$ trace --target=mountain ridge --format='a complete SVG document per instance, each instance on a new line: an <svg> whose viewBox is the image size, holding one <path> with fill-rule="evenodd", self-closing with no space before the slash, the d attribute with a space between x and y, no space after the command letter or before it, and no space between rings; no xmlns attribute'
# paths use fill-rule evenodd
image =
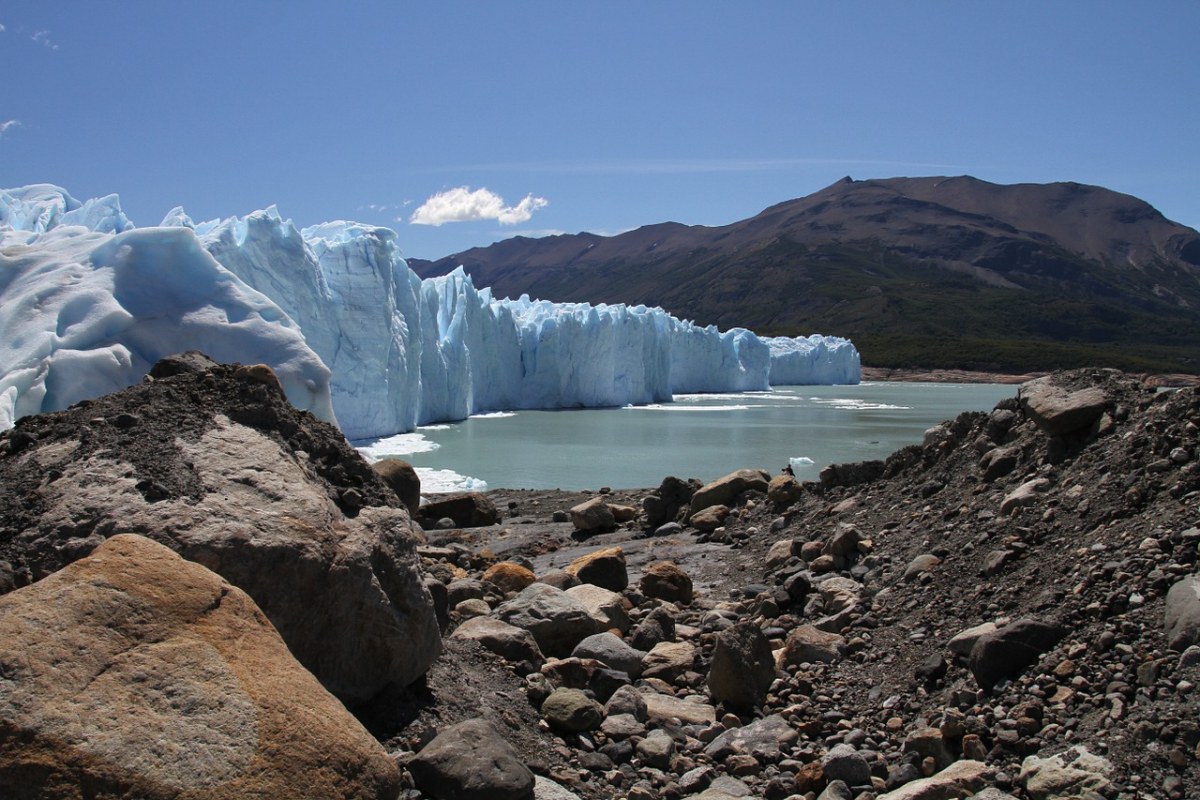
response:
<svg viewBox="0 0 1200 800"><path fill-rule="evenodd" d="M965 176L853 180L847 177L811 195L778 203L743 221L712 227L657 222L610 238L581 232L537 239L513 238L434 261L408 260L422 278L444 273L462 264L478 286L490 286L498 296L527 294L553 300L658 305L679 316L724 327L743 326L766 334L799 335L816 332L853 338L869 366L1031 371L1094 364L1144 371L1197 371L1200 367L1192 355L1200 346L1200 232L1169 220L1143 200L1096 186L1070 182L1000 185Z"/></svg>

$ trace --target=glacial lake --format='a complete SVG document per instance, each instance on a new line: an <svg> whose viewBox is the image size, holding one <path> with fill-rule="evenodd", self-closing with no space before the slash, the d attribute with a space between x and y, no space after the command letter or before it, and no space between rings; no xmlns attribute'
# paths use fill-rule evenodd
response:
<svg viewBox="0 0 1200 800"><path fill-rule="evenodd" d="M925 430L964 411L990 411L1001 399L1016 395L1014 385L874 382L850 386L786 386L760 392L676 396L675 402L648 406L598 409L504 412L482 415L457 423L425 426L412 433L357 444L368 458L398 457L411 462L421 475L424 493L493 488L580 489L656 487L665 476L694 477L706 482L743 467L763 468L775 475L790 462L799 480L815 480L826 464L885 458L898 449L921 441Z"/></svg>

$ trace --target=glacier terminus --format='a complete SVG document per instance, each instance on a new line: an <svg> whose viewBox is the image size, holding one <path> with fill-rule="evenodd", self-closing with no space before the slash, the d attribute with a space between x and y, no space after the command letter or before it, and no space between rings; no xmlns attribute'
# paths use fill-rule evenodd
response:
<svg viewBox="0 0 1200 800"><path fill-rule="evenodd" d="M43 184L0 191L0 429L11 428L20 416L57 409L139 382L158 358L193 348L220 360L268 364L276 371L291 403L339 425L348 439L365 439L413 430L416 426L498 410L608 407L669 401L675 393L765 390L772 385L858 383L860 357L850 340L824 336L765 338L739 327L724 332L678 319L659 308L494 298L488 288L477 288L463 269L422 281L404 262L395 230L339 220L298 230L273 207L244 216L196 223L177 207L156 227L136 228L122 211L116 194L80 202L59 187Z"/></svg>

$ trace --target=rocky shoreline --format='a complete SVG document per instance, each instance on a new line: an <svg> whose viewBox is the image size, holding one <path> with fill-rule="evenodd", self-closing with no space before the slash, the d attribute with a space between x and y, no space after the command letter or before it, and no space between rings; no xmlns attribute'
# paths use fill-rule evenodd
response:
<svg viewBox="0 0 1200 800"><path fill-rule="evenodd" d="M409 476L368 471L334 431L286 405L263 374L195 363L140 387L55 415L28 418L0 437L0 678L0 795L18 797L120 796L233 797L264 791L302 796L417 798L889 800L904 798L1186 798L1200 785L1200 577L1200 391L1157 392L1110 370L1080 370L1029 382L990 413L965 413L881 462L828 466L812 484L747 468L706 486L674 477L646 491L496 491L414 509L419 528L404 509ZM280 704L299 685L330 725L296 725L304 710ZM315 633L288 618L327 624L316 640L346 642L343 657L307 649ZM80 661L80 641L111 642ZM218 755L172 759L164 749ZM238 736L256 725L273 739ZM221 642L263 642L242 652Z"/></svg>

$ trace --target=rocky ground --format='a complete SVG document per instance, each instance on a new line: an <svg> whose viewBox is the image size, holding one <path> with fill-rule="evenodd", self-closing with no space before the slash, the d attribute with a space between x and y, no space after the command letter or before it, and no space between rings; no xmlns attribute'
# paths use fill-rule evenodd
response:
<svg viewBox="0 0 1200 800"><path fill-rule="evenodd" d="M442 626L442 652L420 680L365 697L360 664L323 662L325 677L395 764L394 775L375 766L370 790L340 777L340 796L423 798L853 798L1186 798L1198 792L1200 644L1200 391L1159 391L1109 371L1076 371L1029 383L990 413L963 413L882 462L828 466L814 484L749 468L707 486L674 477L643 491L499 491L423 508L415 554L370 523L401 502L305 416L254 412L262 383L219 370L208 377L159 381L206 407L221 402L226 419L169 424L151 388L62 414L28 419L0 439L0 557L10 566L0 578L0 623L18 618L19 601L120 527L83 518L78 500L113 451L129 449L107 479L129 483L111 517L242 584L234 563L256 554L254 573L305 578L280 552L283 533L261 521L288 517L287 482L311 482L335 535L319 539L325 574L366 574L340 595L397 579L389 565L416 559ZM270 484L263 465L231 465L241 446L208 463L188 443L260 429L300 471ZM225 521L231 545L196 544L197 518L179 516L226 496L231 515L247 504L247 480L259 490L252 532ZM0 695L0 787L30 786L29 771L6 774L24 710ZM0 676L14 686L24 668L11 640L0 648ZM272 620L304 599L287 603L247 587ZM334 547L371 536L389 546L368 545L356 563ZM378 763L378 753L342 743L345 764ZM409 613L418 601L396 589L387 614ZM283 526L314 519L316 499ZM276 624L290 648L304 635ZM369 608L366 594L338 608ZM176 447L151 446L150 430ZM303 780L303 760L288 765Z"/></svg>
<svg viewBox="0 0 1200 800"><path fill-rule="evenodd" d="M1164 621L1167 589L1194 572L1200 533L1200 397L1193 389L1159 393L1114 373L1086 371L1053 376L1059 394L1086 406L1073 421L1008 400L990 414L969 413L928 432L925 443L899 451L882 464L835 467L777 502L758 489L739 494L720 525L705 532L688 525L647 532L644 515L611 532L584 536L570 521L554 522L552 516L593 498L638 508L651 491L574 493L499 490L489 495L505 518L500 527L428 532L432 544L524 564L542 578L596 548L622 547L631 586L622 593L636 627L656 608L667 608L692 657L669 681L642 681L643 688L713 707L711 721L651 720L631 732L605 721L585 732L555 732L544 719L538 724L551 743L526 741L524 756L582 797L689 797L715 776L734 776L757 797L876 796L901 790L955 762L982 763L981 776L942 796L962 796L988 788L1016 797L1080 796L1184 798L1197 791L1199 652L1168 640ZM719 632L747 621L763 631L778 658L792 653L794 633L807 624L837 634L830 659L786 663L756 707L726 709L707 686ZM970 659L977 626L1021 632L1028 620L1051 630L1049 637L994 674ZM647 593L640 582L648 563L669 559L691 577L696 591L690 602L666 602ZM782 719L784 734L740 748L711 750L714 738L758 721ZM829 780L846 774L830 756L839 745L864 761L870 780L829 790ZM542 682L512 678L500 692L536 711L545 694ZM452 647L430 674L472 673ZM672 756L642 752L655 729L670 734ZM1037 761L1063 752L1081 768L1052 771ZM465 579L481 577L484 566L455 558ZM459 697L470 716L487 704ZM553 661L541 671L557 679L564 670ZM598 692L579 676L564 681ZM447 679L442 691L459 694L460 686Z"/></svg>

